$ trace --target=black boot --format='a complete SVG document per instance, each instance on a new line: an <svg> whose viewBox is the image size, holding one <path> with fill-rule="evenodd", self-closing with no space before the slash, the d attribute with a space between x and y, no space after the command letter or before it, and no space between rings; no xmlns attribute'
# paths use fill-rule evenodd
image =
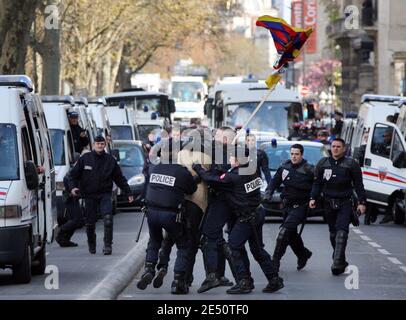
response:
<svg viewBox="0 0 406 320"><path fill-rule="evenodd" d="M55 240L60 246L61 247L77 247L78 245L78 244L71 241L70 240L69 232L63 231L64 230L60 230Z"/></svg>
<svg viewBox="0 0 406 320"><path fill-rule="evenodd" d="M155 275L155 265L154 263L146 262L144 272L141 277L137 284L137 288L141 290L145 290L147 286L151 283Z"/></svg>
<svg viewBox="0 0 406 320"><path fill-rule="evenodd" d="M87 235L89 252L92 254L95 254L96 252L96 240L95 225L86 225L86 231Z"/></svg>
<svg viewBox="0 0 406 320"><path fill-rule="evenodd" d="M280 265L280 261L286 251L286 249L290 242L290 238L292 233L292 230L287 229L283 227L282 227L278 235L278 236L275 247L274 252L272 259L278 272L279 272Z"/></svg>
<svg viewBox="0 0 406 320"><path fill-rule="evenodd" d="M104 241L103 254L106 255L111 255L112 253L112 249L113 229L113 216L111 215L105 215L104 218Z"/></svg>
<svg viewBox="0 0 406 320"><path fill-rule="evenodd" d="M330 242L333 249L332 259L334 259L334 255L336 244L336 233L331 233L330 231Z"/></svg>
<svg viewBox="0 0 406 320"><path fill-rule="evenodd" d="M333 263L331 267L331 272L332 270L333 275L339 275L345 272L345 270L348 265L345 258L345 252L348 238L348 234L346 231L340 230L338 232L337 230L336 241L336 245L334 253Z"/></svg>
<svg viewBox="0 0 406 320"><path fill-rule="evenodd" d="M185 278L183 274L175 274L174 279L171 286L171 293L174 294L186 294L189 292L189 288L186 283Z"/></svg>
<svg viewBox="0 0 406 320"><path fill-rule="evenodd" d="M262 290L265 293L272 293L277 291L283 288L284 286L283 280L281 277L277 276L267 276L268 280L269 281L267 286Z"/></svg>
<svg viewBox="0 0 406 320"><path fill-rule="evenodd" d="M242 279L238 281L238 283L226 291L227 294L247 294L252 292L252 287L253 285L249 279Z"/></svg>
<svg viewBox="0 0 406 320"><path fill-rule="evenodd" d="M167 272L167 266L161 266L161 268L159 269L153 282L153 287L156 288L160 288L162 286L164 277L166 276Z"/></svg>
<svg viewBox="0 0 406 320"><path fill-rule="evenodd" d="M312 252L306 248L304 246L303 241L301 237L298 233L293 233L290 238L290 245L293 251L297 257L297 270L301 270L302 269L306 266L307 262L310 258L312 256Z"/></svg>
<svg viewBox="0 0 406 320"><path fill-rule="evenodd" d="M207 291L220 285L220 282L218 278L217 277L215 272L211 272L213 273L209 273L206 278L203 282L201 286L197 291L198 293L202 293Z"/></svg>

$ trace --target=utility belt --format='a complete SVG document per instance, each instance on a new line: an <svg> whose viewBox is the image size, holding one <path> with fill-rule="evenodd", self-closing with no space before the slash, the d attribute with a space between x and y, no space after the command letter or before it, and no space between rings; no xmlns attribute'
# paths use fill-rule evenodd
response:
<svg viewBox="0 0 406 320"><path fill-rule="evenodd" d="M303 200L305 199L295 201L287 199L288 198L283 198L282 200L283 206L285 209L289 209L293 208L295 209L301 206L307 206L309 201L310 200Z"/></svg>
<svg viewBox="0 0 406 320"><path fill-rule="evenodd" d="M338 210L346 203L352 203L352 197L348 198L333 198L325 197L325 203L333 210Z"/></svg>
<svg viewBox="0 0 406 320"><path fill-rule="evenodd" d="M185 206L182 204L178 204L180 205L176 208L172 207L165 207L153 205L147 205L148 208L153 209L160 211L166 211L172 213L176 213L176 223L178 223L183 224L183 223L185 220L185 211L186 213Z"/></svg>
<svg viewBox="0 0 406 320"><path fill-rule="evenodd" d="M255 219L256 214L256 210L254 209L244 209L246 210L239 211L235 211L235 213L240 222L247 222L253 219Z"/></svg>

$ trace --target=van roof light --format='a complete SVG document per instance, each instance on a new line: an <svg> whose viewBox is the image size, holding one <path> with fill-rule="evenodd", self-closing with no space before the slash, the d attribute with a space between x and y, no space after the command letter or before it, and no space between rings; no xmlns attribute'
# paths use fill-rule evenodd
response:
<svg viewBox="0 0 406 320"><path fill-rule="evenodd" d="M399 101L399 107L403 106L401 105L406 105L406 97L402 97Z"/></svg>
<svg viewBox="0 0 406 320"><path fill-rule="evenodd" d="M89 97L88 100L89 103L102 105L107 106L107 102L105 98L103 97Z"/></svg>
<svg viewBox="0 0 406 320"><path fill-rule="evenodd" d="M84 105L86 108L88 105L88 99L84 97L80 97L79 99L78 96L75 100L75 103L79 105Z"/></svg>
<svg viewBox="0 0 406 320"><path fill-rule="evenodd" d="M34 86L31 79L28 76L24 75L4 75L0 76L0 86L8 86L23 87L27 89L31 92L35 91L34 90Z"/></svg>
<svg viewBox="0 0 406 320"><path fill-rule="evenodd" d="M373 95L367 94L362 96L361 101L363 103L372 101L381 102L387 102L392 103L397 102L399 101L401 97L397 96L393 96L377 95Z"/></svg>
<svg viewBox="0 0 406 320"><path fill-rule="evenodd" d="M75 105L75 99L72 97L74 96L41 96L42 103L43 102L65 103L70 104L73 106Z"/></svg>

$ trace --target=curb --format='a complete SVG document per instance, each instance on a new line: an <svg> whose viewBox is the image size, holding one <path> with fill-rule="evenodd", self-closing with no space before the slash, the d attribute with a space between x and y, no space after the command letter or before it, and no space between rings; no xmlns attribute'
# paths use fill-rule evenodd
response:
<svg viewBox="0 0 406 320"><path fill-rule="evenodd" d="M145 251L149 237L147 232L141 238L137 245L123 258L116 264L102 281L94 288L93 288L89 294L83 297L83 300L115 300L118 296L126 287L133 278L140 270L143 267L145 259Z"/></svg>

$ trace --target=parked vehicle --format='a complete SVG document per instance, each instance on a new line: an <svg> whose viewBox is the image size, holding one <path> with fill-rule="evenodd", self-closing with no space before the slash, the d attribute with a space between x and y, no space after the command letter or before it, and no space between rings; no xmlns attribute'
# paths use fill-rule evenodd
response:
<svg viewBox="0 0 406 320"><path fill-rule="evenodd" d="M73 96L42 96L41 99L43 103L45 115L48 126L56 174L56 188L57 210L58 220L63 216L64 210L63 196L62 195L64 188L63 180L73 164L75 150L68 118L68 113L73 110L75 104Z"/></svg>
<svg viewBox="0 0 406 320"><path fill-rule="evenodd" d="M322 143L305 141L277 141L277 143L263 143L260 148L266 152L269 159L269 166L272 177L273 177L279 167L285 162L290 159L290 149L292 145L299 143L304 146L304 157L311 165L316 165L321 158L328 156L328 152L326 148ZM273 196L270 204L264 204L263 207L266 211L268 216L277 216L282 217L284 213L282 200L280 196L282 188L276 190ZM319 205L315 210L309 210L308 215L309 217L318 216L324 217L324 209ZM264 196L267 184L263 176L263 184L261 188L261 192Z"/></svg>
<svg viewBox="0 0 406 320"><path fill-rule="evenodd" d="M134 197L134 205L139 205L141 201L143 195L145 182L145 177L143 171L145 164L145 160L143 151L140 142L132 141L118 141L114 143L114 148L119 150L120 158L119 164L124 175L127 179ZM119 192L118 199L118 205L128 204L127 196L121 195Z"/></svg>
<svg viewBox="0 0 406 320"><path fill-rule="evenodd" d="M2 111L0 115L0 255L0 268L12 268L13 278L16 283L26 283L30 282L32 274L44 274L46 265L46 243L52 242L54 231L54 216L56 212L55 203L55 171L52 156L50 139L44 113L40 99L33 91L32 81L26 76L0 76L0 101L2 101Z"/></svg>

